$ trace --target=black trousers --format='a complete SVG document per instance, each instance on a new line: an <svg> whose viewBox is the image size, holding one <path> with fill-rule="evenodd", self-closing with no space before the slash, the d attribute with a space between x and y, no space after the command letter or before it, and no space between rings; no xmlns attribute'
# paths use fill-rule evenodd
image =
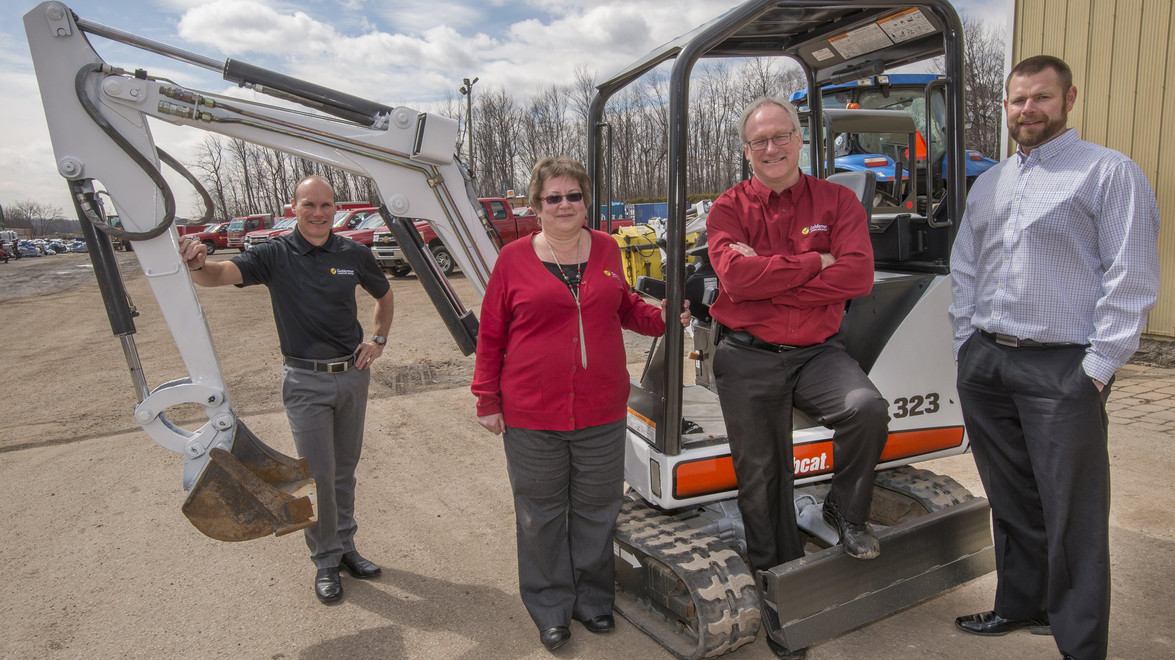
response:
<svg viewBox="0 0 1175 660"><path fill-rule="evenodd" d="M778 353L747 346L725 339L717 347L713 361L715 382L728 435L738 486L738 503L747 539L749 560L755 570L764 570L805 555L797 526L793 495L794 465L792 438L793 406L833 430L833 465L835 470L830 496L849 522L862 523L868 518L875 469L887 438L888 404L855 361L846 353L838 336L822 344Z"/></svg>
<svg viewBox="0 0 1175 660"><path fill-rule="evenodd" d="M1049 618L1059 650L1080 660L1103 660L1107 655L1110 600L1109 524L1110 480L1107 440L1108 418L1105 409L1110 383L1099 393L1082 368L1085 346L1016 348L999 345L977 333L959 349L958 386L964 419L978 471L991 505L998 580L993 610L1007 619Z"/></svg>
<svg viewBox="0 0 1175 660"><path fill-rule="evenodd" d="M612 612L615 594L614 583L613 531L623 498L625 420L567 432L523 429L507 426L504 435L507 468L515 501L519 583L521 598L538 629L569 625L571 618L583 621Z"/></svg>

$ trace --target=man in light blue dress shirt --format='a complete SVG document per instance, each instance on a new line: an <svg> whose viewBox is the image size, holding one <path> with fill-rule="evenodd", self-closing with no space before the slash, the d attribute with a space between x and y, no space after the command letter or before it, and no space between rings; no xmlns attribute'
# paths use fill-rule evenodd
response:
<svg viewBox="0 0 1175 660"><path fill-rule="evenodd" d="M1138 165L1121 153L1082 140L1066 124L1077 94L1068 65L1053 56L1036 56L1016 64L1008 78L1005 107L1009 130L1019 151L981 176L968 195L968 206L952 250L953 303L951 307L960 401L976 464L992 509L998 583L993 610L957 618L956 626L969 633L995 636L1022 629L1053 635L1064 658L1103 660L1107 655L1110 594L1109 526L1110 482L1105 404L1117 369L1133 355L1158 291L1158 210L1154 192Z"/></svg>

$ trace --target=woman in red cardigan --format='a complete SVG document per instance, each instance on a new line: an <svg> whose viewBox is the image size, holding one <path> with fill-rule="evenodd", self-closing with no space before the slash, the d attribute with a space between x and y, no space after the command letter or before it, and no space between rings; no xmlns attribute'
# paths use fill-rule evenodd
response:
<svg viewBox="0 0 1175 660"><path fill-rule="evenodd" d="M551 651L568 641L572 617L593 633L613 631L614 574L611 538L622 498L625 422L629 382L622 328L657 337L665 332L665 313L628 290L618 246L610 235L583 227L591 204L589 176L583 165L567 156L543 159L534 166L528 190L529 201L540 217L542 231L506 245L499 255L482 303L473 384L479 423L494 434L504 434L507 467L515 502L520 592L523 601L540 632L540 642ZM683 326L689 322L688 310L681 315Z"/></svg>

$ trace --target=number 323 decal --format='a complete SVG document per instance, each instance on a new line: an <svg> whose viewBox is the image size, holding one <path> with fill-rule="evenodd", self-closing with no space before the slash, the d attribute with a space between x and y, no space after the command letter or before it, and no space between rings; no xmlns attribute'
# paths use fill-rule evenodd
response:
<svg viewBox="0 0 1175 660"><path fill-rule="evenodd" d="M930 393L925 395L914 395L910 397L899 397L893 400L893 404L897 409L893 414L893 418L903 418L909 416L917 416L925 414L932 414L940 411L939 397L939 393Z"/></svg>

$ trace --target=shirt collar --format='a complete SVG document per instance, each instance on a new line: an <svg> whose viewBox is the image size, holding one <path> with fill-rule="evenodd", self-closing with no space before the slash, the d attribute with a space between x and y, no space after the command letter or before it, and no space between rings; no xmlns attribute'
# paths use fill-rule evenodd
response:
<svg viewBox="0 0 1175 660"><path fill-rule="evenodd" d="M1019 164L1023 165L1030 157L1035 156L1040 160L1044 161L1056 156L1069 147L1079 141L1079 137L1075 128L1069 128L1056 137L1032 149L1031 153L1026 156L1018 146L1016 154L1019 158Z"/></svg>
<svg viewBox="0 0 1175 660"><path fill-rule="evenodd" d="M303 255L307 254L317 247L328 252L335 252L338 244L338 238L334 235L333 230L328 236L326 242L320 246L316 246L308 242L301 234L296 226L293 231L287 236L287 238L299 254Z"/></svg>
<svg viewBox="0 0 1175 660"><path fill-rule="evenodd" d="M789 187L779 194L781 196L786 195L793 200L797 197L802 195L807 191L809 175L807 175L801 171L800 176L796 183ZM750 180L751 189L755 195L762 203L767 204L774 191L759 180L756 176L752 176Z"/></svg>

